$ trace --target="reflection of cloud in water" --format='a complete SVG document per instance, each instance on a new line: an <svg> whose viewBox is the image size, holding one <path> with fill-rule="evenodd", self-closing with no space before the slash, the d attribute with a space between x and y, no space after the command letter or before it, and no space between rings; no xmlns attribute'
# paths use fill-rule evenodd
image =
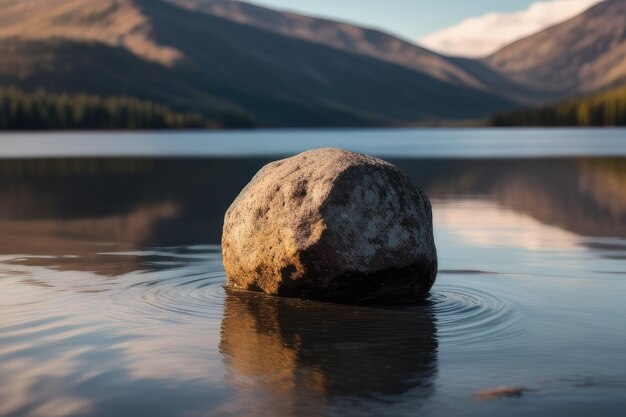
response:
<svg viewBox="0 0 626 417"><path fill-rule="evenodd" d="M66 352L60 353L52 361L40 362L34 358L24 359L17 359L0 365L0 371L5 378L10 378L10 383L0 384L0 415L16 415L50 417L62 417L81 413L86 414L91 408L91 402L85 399L74 396L70 393L64 394L60 389L56 394L51 396L51 387L42 387L42 381L48 379L62 380L75 375L80 367L80 355L86 352L85 348L68 348ZM88 380L90 376L86 375L82 380ZM0 356L7 355L3 351Z"/></svg>
<svg viewBox="0 0 626 417"><path fill-rule="evenodd" d="M542 223L555 226L582 236L603 236L626 237L626 158L593 158L587 159L505 160L463 161L443 161L431 167L442 171L430 176L424 185L421 175L428 167L415 167L407 163L408 173L426 188L430 196L436 199L465 199L474 196L495 201L502 206L521 214L528 215Z"/></svg>
<svg viewBox="0 0 626 417"><path fill-rule="evenodd" d="M90 413L90 403L84 400L70 397L59 397L47 402L41 406L32 411L32 415L36 417L63 417L73 415L85 415Z"/></svg>
<svg viewBox="0 0 626 417"><path fill-rule="evenodd" d="M91 401L79 397L73 390L65 391L69 387L49 382L76 379L75 384L80 384L93 376L85 367L82 358L91 348L76 342L90 335L84 324L67 320L61 313L72 314L73 310L85 308L83 303L75 305L61 302L44 288L22 285L6 276L1 275L3 286L0 295L0 307L11 321L0 321L1 342L0 348L0 415L42 416L47 415L61 417L91 410ZM39 305L36 313L29 308L23 308L30 305ZM37 344L33 344L31 340L37 340ZM88 311L86 315L94 315Z"/></svg>
<svg viewBox="0 0 626 417"><path fill-rule="evenodd" d="M219 404L224 400L223 378L224 370L215 347L219 342L219 320L171 314L159 317L142 298L146 290L128 294L133 300L127 305L117 304L112 296L131 288L137 288L147 279L141 272L131 273L110 282L104 292L94 293L81 292L81 285L99 286L103 278L95 274L83 274L80 284L73 282L67 271L25 266L21 275L15 276L3 264L0 273L1 280L0 305L4 317L0 322L0 415L26 417L87 415L97 417L128 415L170 416L201 412ZM187 268L155 272L152 278L166 280L175 277L185 280L185 275L207 270L206 265L196 262ZM55 284L56 293L44 286L24 285L24 278L33 275L45 283ZM129 322L122 319L134 314L145 321ZM130 256L126 258L133 264L136 258ZM127 312L119 311L124 308L133 310Z"/></svg>
<svg viewBox="0 0 626 417"><path fill-rule="evenodd" d="M450 230L467 244L490 248L500 248L504 246L517 247L529 250L536 250L569 249L577 247L580 239L578 235L561 229L557 227L544 224L529 215L522 214L487 200L468 199L451 201L439 200L433 201L433 207L435 227Z"/></svg>

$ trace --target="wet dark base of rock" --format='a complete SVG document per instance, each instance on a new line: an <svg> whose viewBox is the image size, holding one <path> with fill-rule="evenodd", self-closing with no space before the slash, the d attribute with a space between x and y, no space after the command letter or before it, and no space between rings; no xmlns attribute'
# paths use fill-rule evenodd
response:
<svg viewBox="0 0 626 417"><path fill-rule="evenodd" d="M373 305L392 305L413 304L422 302L428 294L435 281L437 273L437 263L425 266L423 262L417 262L402 268L391 268L367 274L358 272L348 273L333 277L324 285L312 280L301 279L283 283L275 295L285 297L346 304ZM229 289L263 292L258 286L252 285L245 289L232 287L227 284L224 286Z"/></svg>

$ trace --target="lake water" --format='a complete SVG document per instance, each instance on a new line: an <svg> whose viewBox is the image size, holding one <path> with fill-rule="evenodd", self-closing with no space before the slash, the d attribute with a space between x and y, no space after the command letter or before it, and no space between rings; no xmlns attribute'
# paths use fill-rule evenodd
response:
<svg viewBox="0 0 626 417"><path fill-rule="evenodd" d="M626 409L626 130L436 130L364 131L360 130L170 134L34 134L0 136L0 416L33 417L212 416L625 416ZM265 162L315 146L334 145L381 155L400 166L431 197L440 270L429 299L423 305L398 309L346 306L225 292L219 242L224 211L244 185ZM481 399L479 393L502 385L523 388L520 397Z"/></svg>

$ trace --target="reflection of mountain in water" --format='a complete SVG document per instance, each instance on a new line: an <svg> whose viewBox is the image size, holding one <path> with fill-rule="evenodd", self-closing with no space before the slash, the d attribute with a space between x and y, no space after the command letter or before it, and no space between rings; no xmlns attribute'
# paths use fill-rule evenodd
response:
<svg viewBox="0 0 626 417"><path fill-rule="evenodd" d="M432 198L447 198L479 196L490 198L504 206L517 212L529 215L543 223L557 226L583 236L626 237L626 159L610 158L591 158L585 159L501 160L482 160L459 162L444 161L440 162L425 161L418 166L413 162L399 163L416 181L429 165L437 165L433 170L439 172L428 178L427 190Z"/></svg>
<svg viewBox="0 0 626 417"><path fill-rule="evenodd" d="M183 245L198 243L219 243L224 212L235 196L267 159L137 159L73 159L0 161L0 226L4 239L0 249L2 253L49 253L51 246L62 252L76 253L85 241L114 242L128 249L150 246ZM493 199L507 208L529 215L544 223L548 223L584 236L626 236L626 159L596 158L592 159L494 160L402 160L394 161L435 199L479 196Z"/></svg>
<svg viewBox="0 0 626 417"><path fill-rule="evenodd" d="M0 209L1 229L30 229L33 235L38 228L44 234L79 240L86 235L92 241L115 241L133 248L151 246L187 244L202 242L219 243L224 212L239 191L264 162L255 160L206 160L130 159L73 159L0 161L0 198L3 203Z"/></svg>
<svg viewBox="0 0 626 417"><path fill-rule="evenodd" d="M140 248L146 237L151 235L154 225L161 221L178 216L178 207L167 201L137 207L131 212L91 218L60 219L52 218L21 220L17 219L0 219L0 228L2 235L0 242L0 254L15 254L44 255L44 257L28 257L18 262L34 266L54 264L56 268L94 272L104 276L115 276L131 271L139 269L138 265L130 262L120 263L116 256L105 256L101 252L113 251L131 251ZM58 257L52 262L49 257Z"/></svg>
<svg viewBox="0 0 626 417"><path fill-rule="evenodd" d="M220 349L228 364L230 383L239 388L243 397L262 390L264 398L241 398L243 403L254 400L261 404L260 415L299 415L318 414L309 407L320 406L320 398L359 396L398 395L413 390L412 398L423 398L432 394L437 365L437 340L433 314L428 305L412 311L379 309L326 304L270 297L256 294L234 292L227 295L225 302Z"/></svg>

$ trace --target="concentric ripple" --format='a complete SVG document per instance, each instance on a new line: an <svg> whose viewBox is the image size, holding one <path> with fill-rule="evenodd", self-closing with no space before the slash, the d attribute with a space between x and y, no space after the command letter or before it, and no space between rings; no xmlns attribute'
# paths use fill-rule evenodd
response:
<svg viewBox="0 0 626 417"><path fill-rule="evenodd" d="M222 320L225 296L223 286L225 278L218 246L183 252L163 249L143 253L153 265L162 265L161 269L137 274L134 283L125 287L110 298L117 305L112 310L118 319L134 322L162 321L171 322L183 322L199 318L209 318L213 320ZM519 310L513 302L497 297L490 293L462 284L442 283L434 287L426 305L415 310L424 308L436 318L437 337L441 343L451 348L461 347L465 350L479 349L501 343L513 343L521 333L518 323ZM336 309L337 319L341 318L341 310L327 303L327 309ZM132 253L137 256L142 254Z"/></svg>
<svg viewBox="0 0 626 417"><path fill-rule="evenodd" d="M437 318L438 336L441 343L450 347L461 346L465 349L479 349L485 346L491 346L498 343L513 343L522 332L518 325L519 311L513 302L499 298L489 293L468 287L459 285L440 284L435 286L429 298Z"/></svg>
<svg viewBox="0 0 626 417"><path fill-rule="evenodd" d="M155 285L146 286L141 298L148 306L173 313L197 317L206 317L217 318L221 317L224 295L223 285L226 277L223 272L205 273L199 277L191 277L187 276L185 280L170 279L162 281Z"/></svg>
<svg viewBox="0 0 626 417"><path fill-rule="evenodd" d="M225 280L219 248L213 247L201 247L194 250L182 252L163 249L157 252L135 253L131 255L150 257L151 265L160 267L153 271L139 273L132 277L135 282L122 288L110 298L115 305L112 310L115 318L131 322L163 321L174 322L186 321L192 318L203 318L220 319L223 313L223 306L225 295L223 288Z"/></svg>

